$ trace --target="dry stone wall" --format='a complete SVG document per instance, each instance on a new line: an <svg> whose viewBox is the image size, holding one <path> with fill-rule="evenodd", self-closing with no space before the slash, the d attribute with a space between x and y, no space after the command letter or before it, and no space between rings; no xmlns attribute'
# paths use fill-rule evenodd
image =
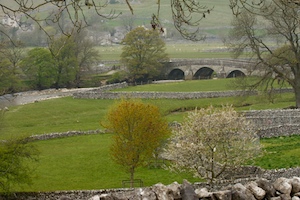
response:
<svg viewBox="0 0 300 200"><path fill-rule="evenodd" d="M276 110L258 110L248 111L243 113L245 117L253 123L257 129L257 133L260 138L267 138L283 136L288 136L298 134L300 134L300 110L298 109L280 109Z"/></svg>
<svg viewBox="0 0 300 200"><path fill-rule="evenodd" d="M185 180L180 185L176 182L166 185L159 183L149 187L129 189L102 190L82 191L67 191L47 192L25 193L17 193L7 199L30 200L300 200L300 178L295 176L289 178L281 177L273 181L270 181L264 178L259 178L244 184L233 182L226 186L218 189L214 188L202 183L200 184L192 184Z"/></svg>
<svg viewBox="0 0 300 200"><path fill-rule="evenodd" d="M240 91L222 91L200 92L108 92L111 90L128 87L128 83L124 82L120 83L103 86L95 89L82 92L73 93L73 97L76 98L99 99L112 99L129 98L152 99L196 99L207 98L228 97L234 96L251 95L255 95L258 93L254 91L250 92ZM281 89L276 92L280 93L291 92L293 89L288 88L284 89Z"/></svg>

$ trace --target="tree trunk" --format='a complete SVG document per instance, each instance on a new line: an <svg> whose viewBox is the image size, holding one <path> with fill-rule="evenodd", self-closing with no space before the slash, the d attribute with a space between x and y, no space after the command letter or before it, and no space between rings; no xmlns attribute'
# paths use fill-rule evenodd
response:
<svg viewBox="0 0 300 200"><path fill-rule="evenodd" d="M296 108L300 108L300 74L299 76L295 78L295 84L293 90L294 88L295 98L296 104Z"/></svg>
<svg viewBox="0 0 300 200"><path fill-rule="evenodd" d="M133 188L134 188L134 172L135 170L133 166L130 171L130 187Z"/></svg>
<svg viewBox="0 0 300 200"><path fill-rule="evenodd" d="M300 108L300 86L296 86L296 88L294 88L295 93L296 107L296 108Z"/></svg>

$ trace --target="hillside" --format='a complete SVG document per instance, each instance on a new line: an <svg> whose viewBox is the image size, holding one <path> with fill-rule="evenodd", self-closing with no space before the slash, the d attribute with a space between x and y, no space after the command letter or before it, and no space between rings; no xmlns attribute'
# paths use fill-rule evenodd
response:
<svg viewBox="0 0 300 200"><path fill-rule="evenodd" d="M207 6L207 8L214 8L210 15L207 15L205 19L202 20L200 28L201 32L209 36L221 36L228 27L233 16L229 7L229 0L212 1L206 0L201 2L201 4ZM87 17L88 21L93 27L95 23L97 31L110 31L115 28L124 26L124 19L129 16L131 16L130 11L127 5L123 1L118 1L114 0L113 2L122 2L124 3L118 3L110 4L106 7L101 10L101 14L108 14L112 11L116 13L120 13L120 16L118 18L111 20L100 19L96 16L96 12L91 8L84 7L84 11ZM134 10L134 26L138 26L143 25L150 28L150 23L151 17L153 13L157 14L157 6L156 1L140 0L131 0L131 3ZM177 34L174 28L173 23L171 11L170 0L161 0L161 8L159 17L163 26L167 28L169 34L175 35ZM11 6L15 6L15 1L3 0L1 4L11 7ZM49 5L42 8L37 11L41 14L44 12L49 12L50 7ZM0 16L3 17L3 12L0 8ZM34 1L35 3L41 1L40 0Z"/></svg>

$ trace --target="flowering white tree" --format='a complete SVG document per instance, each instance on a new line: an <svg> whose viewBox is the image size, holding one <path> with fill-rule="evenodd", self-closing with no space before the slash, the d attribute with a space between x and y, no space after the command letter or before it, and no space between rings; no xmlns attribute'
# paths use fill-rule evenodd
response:
<svg viewBox="0 0 300 200"><path fill-rule="evenodd" d="M260 148L259 140L255 133L250 123L245 118L241 116L234 110L232 106L224 106L221 108L215 108L211 106L205 109L201 109L190 112L182 124L180 128L174 130L166 151L166 155L171 161L171 166L169 167L171 170L192 172L197 177L207 179L211 185L225 170L239 166L259 154Z"/></svg>

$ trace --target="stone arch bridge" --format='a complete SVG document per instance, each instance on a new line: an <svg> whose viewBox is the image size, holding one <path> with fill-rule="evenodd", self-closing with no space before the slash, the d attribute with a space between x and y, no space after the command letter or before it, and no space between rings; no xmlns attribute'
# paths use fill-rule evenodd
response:
<svg viewBox="0 0 300 200"><path fill-rule="evenodd" d="M249 60L227 59L196 59L194 60L173 60L165 64L166 68L165 69L165 73L168 79L173 80L183 79L187 80L198 79L209 79L214 77L223 78L229 78L243 76L247 76L251 71L253 64Z"/></svg>

